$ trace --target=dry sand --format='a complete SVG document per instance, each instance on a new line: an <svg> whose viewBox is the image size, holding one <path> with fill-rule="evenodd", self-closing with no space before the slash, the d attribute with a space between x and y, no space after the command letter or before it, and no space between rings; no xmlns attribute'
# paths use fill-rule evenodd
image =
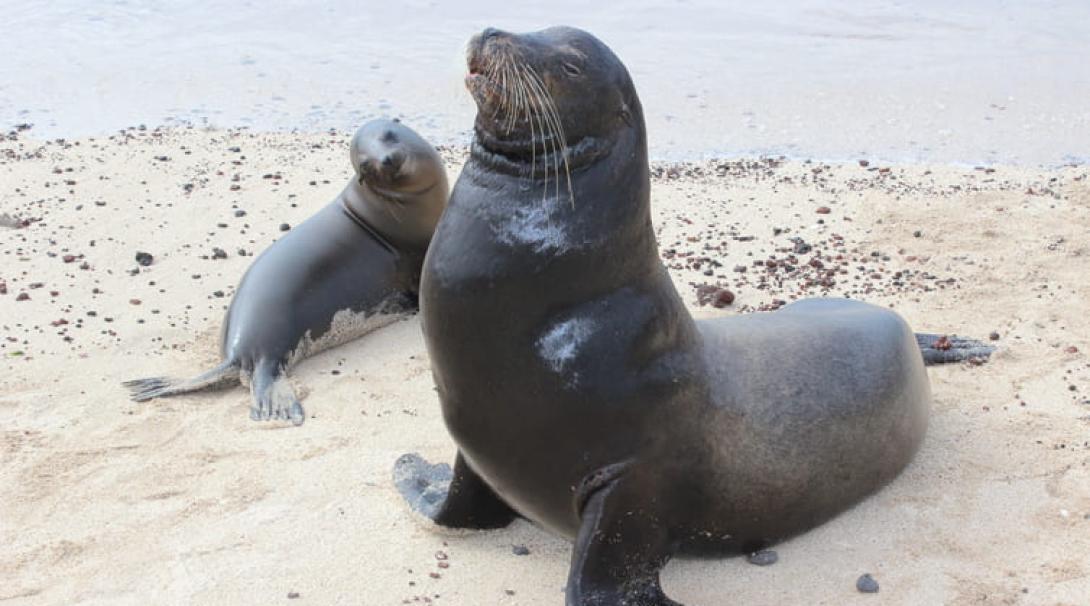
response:
<svg viewBox="0 0 1090 606"><path fill-rule="evenodd" d="M417 319L406 320L303 363L294 374L310 416L301 428L249 421L249 394L240 389L134 405L119 382L153 374L193 375L216 362L219 324L234 287L252 257L278 236L280 223L296 224L336 195L348 176L347 134L271 135L232 131L130 131L114 137L42 144L29 131L0 144L0 212L29 225L0 228L0 356L0 602L7 604L526 604L561 604L569 544L521 520L505 530L452 536L434 533L412 517L390 482L391 464L404 451L449 461L454 449L442 423ZM1090 254L1090 183L1087 166L1051 169L835 165L756 161L657 167L652 199L662 249L683 297L701 317L765 308L800 294L847 294L897 308L917 330L985 337L997 331L1000 350L985 366L957 365L931 369L934 397L931 431L916 462L888 488L830 523L777 547L780 562L762 569L742 559L672 562L663 575L667 592L685 604L1090 604L1090 342L1087 271ZM718 283L738 295L730 308L698 307L695 284ZM879 595L858 594L854 580L867 571L881 583ZM137 250L155 256L149 268L135 264ZM462 154L447 151L453 178ZM753 265L774 255L783 266ZM229 254L215 260L213 246Z"/></svg>

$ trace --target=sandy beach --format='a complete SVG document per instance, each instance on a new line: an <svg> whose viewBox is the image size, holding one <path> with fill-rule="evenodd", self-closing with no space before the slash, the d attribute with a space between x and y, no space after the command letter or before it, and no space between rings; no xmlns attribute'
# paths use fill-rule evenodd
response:
<svg viewBox="0 0 1090 606"><path fill-rule="evenodd" d="M417 451L433 460L451 460L455 449L443 426L417 318L403 321L302 363L292 375L309 414L302 428L249 420L249 394L241 389L133 404L120 384L125 379L162 374L189 376L216 363L220 321L238 280L255 254L338 194L348 176L347 133L277 134L180 128L172 130L128 130L111 136L42 142L32 130L9 134L0 148L0 280L0 604L349 604L548 605L562 603L569 544L521 520L505 530L459 535L435 533L412 516L389 480L392 463L403 452ZM667 593L686 604L1087 604L1090 594L1090 323L1086 274L1090 250L1090 170L1084 165L1049 169L851 162L837 165L756 157L685 164L654 164L652 203L661 251L680 293L698 317L761 312L801 296L850 296L898 309L916 330L995 339L999 351L987 364L932 368L933 414L928 436L916 461L889 487L827 525L776 547L780 562L761 568L741 559L672 561L663 576ZM700 305L703 284L734 293L729 306ZM877 595L859 594L854 581L870 572L882 587ZM443 152L453 182L466 152L448 147ZM153 255L149 267L135 262L137 251Z"/></svg>

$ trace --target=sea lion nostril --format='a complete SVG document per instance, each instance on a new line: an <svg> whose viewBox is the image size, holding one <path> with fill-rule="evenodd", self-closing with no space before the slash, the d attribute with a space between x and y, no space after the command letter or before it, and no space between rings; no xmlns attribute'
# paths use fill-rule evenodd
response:
<svg viewBox="0 0 1090 606"><path fill-rule="evenodd" d="M386 155L382 160L382 165L385 170L396 170L401 167L405 159L404 154L397 152Z"/></svg>

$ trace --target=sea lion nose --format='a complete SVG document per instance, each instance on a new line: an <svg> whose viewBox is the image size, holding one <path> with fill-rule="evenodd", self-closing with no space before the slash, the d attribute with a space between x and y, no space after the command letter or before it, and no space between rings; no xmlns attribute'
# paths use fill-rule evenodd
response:
<svg viewBox="0 0 1090 606"><path fill-rule="evenodd" d="M392 152L383 157L382 162L382 166L384 170L390 173L397 172L404 162L405 158L404 154L397 152Z"/></svg>
<svg viewBox="0 0 1090 606"><path fill-rule="evenodd" d="M481 38L482 42L486 41L491 38L496 37L503 33L501 30L492 27L488 27L483 30L481 34Z"/></svg>

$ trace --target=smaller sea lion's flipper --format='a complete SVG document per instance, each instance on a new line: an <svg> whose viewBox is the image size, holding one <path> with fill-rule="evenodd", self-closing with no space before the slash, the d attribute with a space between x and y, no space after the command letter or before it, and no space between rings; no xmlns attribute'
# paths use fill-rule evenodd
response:
<svg viewBox="0 0 1090 606"><path fill-rule="evenodd" d="M623 479L606 484L588 496L581 512L582 523L575 541L566 591L566 605L571 606L617 606L630 605L651 606L682 606L666 596L660 585L659 574L672 554L667 530L653 514L634 504L647 502L646 495L628 494Z"/></svg>
<svg viewBox="0 0 1090 606"><path fill-rule="evenodd" d="M302 425L305 419L304 410L280 365L276 361L262 360L256 364L250 380L252 403L249 417L254 420L289 420L295 425Z"/></svg>
<svg viewBox="0 0 1090 606"><path fill-rule="evenodd" d="M955 335L916 333L915 336L926 365L933 365L966 361L974 359L980 361L987 360L996 348L978 340L959 337Z"/></svg>
<svg viewBox="0 0 1090 606"><path fill-rule="evenodd" d="M412 453L401 456L394 465L392 481L414 511L430 519L438 525L453 528L490 529L506 527L517 515L465 462L459 451L453 469L445 463L430 464L418 454Z"/></svg>
<svg viewBox="0 0 1090 606"><path fill-rule="evenodd" d="M130 396L133 401L141 402L156 398L222 388L239 383L239 364L232 360L226 360L217 367L196 377L189 379L176 379L165 377L155 377L126 381L122 385L130 390Z"/></svg>

